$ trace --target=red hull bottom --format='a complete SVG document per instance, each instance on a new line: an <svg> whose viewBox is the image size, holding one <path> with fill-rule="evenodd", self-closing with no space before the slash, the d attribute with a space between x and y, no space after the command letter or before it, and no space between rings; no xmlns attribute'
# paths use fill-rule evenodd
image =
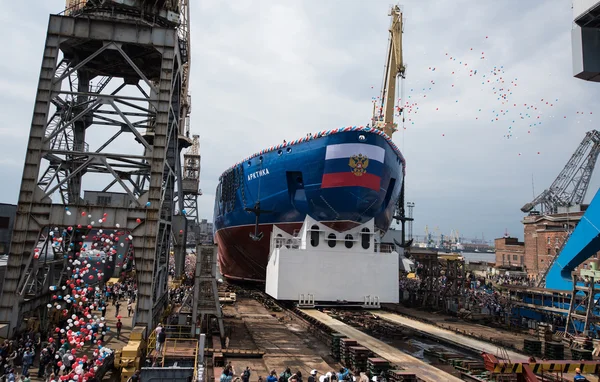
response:
<svg viewBox="0 0 600 382"><path fill-rule="evenodd" d="M220 272L225 278L246 281L257 281L264 282L266 278L266 267L268 262L270 247L270 239L273 228L273 224L261 224L259 227L259 232L263 232L264 236L260 241L254 241L249 235L255 233L255 225L231 227L218 230L215 234L215 239L218 245L218 257ZM346 222L323 222L324 225L341 232L357 225L357 223L348 221ZM304 222L294 222L292 223L278 223L277 227L291 234L300 230Z"/></svg>

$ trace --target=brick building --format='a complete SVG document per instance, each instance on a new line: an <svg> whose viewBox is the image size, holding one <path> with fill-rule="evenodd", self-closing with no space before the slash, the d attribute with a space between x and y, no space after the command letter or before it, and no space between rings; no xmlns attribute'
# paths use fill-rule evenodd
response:
<svg viewBox="0 0 600 382"><path fill-rule="evenodd" d="M495 239L496 261L496 266L501 267L523 267L525 262L525 251L524 242L519 242L517 238L509 237L505 237L501 238Z"/></svg>
<svg viewBox="0 0 600 382"><path fill-rule="evenodd" d="M496 267L521 267L531 276L536 278L545 273L555 257L560 252L569 232L572 232L584 213L588 205L582 205L576 211L545 215L533 212L522 220L524 231L524 242L519 242L517 238L507 237L495 239L496 257ZM589 259L579 267L584 269L588 267ZM600 253L592 257L596 260Z"/></svg>
<svg viewBox="0 0 600 382"><path fill-rule="evenodd" d="M531 214L523 219L524 231L525 257L525 264L528 274L535 276L542 274L546 271L554 258L560 252L569 232L573 230L583 215L584 211L578 211L574 212L547 215ZM587 262L582 266L587 267Z"/></svg>

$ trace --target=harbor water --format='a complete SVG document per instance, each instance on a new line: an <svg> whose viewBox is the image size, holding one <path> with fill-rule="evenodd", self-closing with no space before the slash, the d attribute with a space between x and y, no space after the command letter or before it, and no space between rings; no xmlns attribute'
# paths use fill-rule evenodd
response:
<svg viewBox="0 0 600 382"><path fill-rule="evenodd" d="M461 254L465 259L466 262L472 262L481 261L486 262L495 263L495 253L483 252L462 252Z"/></svg>

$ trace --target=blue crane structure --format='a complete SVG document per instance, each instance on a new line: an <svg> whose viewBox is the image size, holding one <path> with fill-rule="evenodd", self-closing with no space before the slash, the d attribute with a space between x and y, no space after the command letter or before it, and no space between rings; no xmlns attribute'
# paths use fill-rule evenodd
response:
<svg viewBox="0 0 600 382"><path fill-rule="evenodd" d="M538 291L536 297L523 296L522 306L513 312L521 316L541 320L540 310L549 314L567 315L565 331L573 331L586 334L600 332L600 284L596 289L596 281L600 282L600 272L595 262L590 263L592 269L583 269L576 273L577 267L600 251L600 190L598 190L571 234L567 236L563 245L539 280L538 287L546 288ZM532 201L521 208L522 212L540 213L533 210L537 206L546 214L558 213L561 208L568 209L577 205L581 205L587 192L595 165L600 154L600 132L593 130L588 132L565 166L550 187L545 190ZM565 296L560 298L552 298L561 295Z"/></svg>
<svg viewBox="0 0 600 382"><path fill-rule="evenodd" d="M546 277L546 288L557 290L573 290L573 284L572 272L577 268L576 267L600 251L600 190L598 190L592 201L561 251L554 261L550 268Z"/></svg>

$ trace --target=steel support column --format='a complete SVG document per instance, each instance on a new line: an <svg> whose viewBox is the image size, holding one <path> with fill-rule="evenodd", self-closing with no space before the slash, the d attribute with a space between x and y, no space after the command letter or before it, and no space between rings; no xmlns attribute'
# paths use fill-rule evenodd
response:
<svg viewBox="0 0 600 382"><path fill-rule="evenodd" d="M106 228L120 226L132 233L138 289L138 301L133 325L155 325L165 305L174 200L180 178L178 144L182 61L176 27L146 26L128 12L109 21L104 15L96 17L93 7L89 7L78 17L50 15L18 203L17 213L0 306L0 322L10 325L6 334L13 335L26 309L47 300L47 284L57 282L57 276L47 277L44 273L55 272L56 265L44 265L33 254L42 232L49 227L90 224L86 216L100 217L107 213ZM83 201L82 190L86 188L104 191L126 193L130 204L117 206L100 206L93 200ZM36 296L28 297L25 292L35 290ZM65 214L66 206L72 214ZM31 285L29 289L18 286Z"/></svg>

